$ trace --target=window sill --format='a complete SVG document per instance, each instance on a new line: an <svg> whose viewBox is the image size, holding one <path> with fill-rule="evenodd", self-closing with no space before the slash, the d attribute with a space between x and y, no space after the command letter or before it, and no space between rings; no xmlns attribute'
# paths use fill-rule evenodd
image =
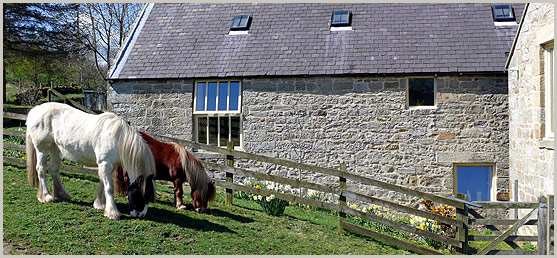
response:
<svg viewBox="0 0 557 258"><path fill-rule="evenodd" d="M411 106L406 109L410 110L433 110L437 109L437 106Z"/></svg>
<svg viewBox="0 0 557 258"><path fill-rule="evenodd" d="M515 21L494 21L494 26L516 26L519 24Z"/></svg>
<svg viewBox="0 0 557 258"><path fill-rule="evenodd" d="M249 34L247 30L241 30L239 31L229 31L229 34L227 35L247 35Z"/></svg>
<svg viewBox="0 0 557 258"><path fill-rule="evenodd" d="M330 28L330 31L351 31L352 29L352 27L351 26L343 27L334 27L334 26Z"/></svg>
<svg viewBox="0 0 557 258"><path fill-rule="evenodd" d="M539 146L540 149L545 149L554 150L554 139L552 138L544 138L544 139L540 141Z"/></svg>

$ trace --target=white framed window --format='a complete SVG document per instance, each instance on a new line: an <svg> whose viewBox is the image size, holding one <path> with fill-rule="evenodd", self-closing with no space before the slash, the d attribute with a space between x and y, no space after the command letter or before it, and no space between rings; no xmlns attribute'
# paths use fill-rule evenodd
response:
<svg viewBox="0 0 557 258"><path fill-rule="evenodd" d="M554 140L555 119L553 118L554 112L554 73L554 44L550 43L544 47L544 79L545 89L544 93L545 101L545 126L544 139L549 140Z"/></svg>
<svg viewBox="0 0 557 258"><path fill-rule="evenodd" d="M420 76L418 77L407 77L406 84L406 108L436 108L437 104L436 96L437 88L437 81L435 77Z"/></svg>
<svg viewBox="0 0 557 258"><path fill-rule="evenodd" d="M466 195L469 201L490 201L495 200L496 188L495 165L492 163L455 163L453 166L453 192L455 195L459 193Z"/></svg>
<svg viewBox="0 0 557 258"><path fill-rule="evenodd" d="M220 147L226 147L228 141L234 142L235 149L241 149L243 141L242 131L241 100L241 84L239 80L203 80L195 82L194 93L193 113L194 121L194 138L197 142Z"/></svg>

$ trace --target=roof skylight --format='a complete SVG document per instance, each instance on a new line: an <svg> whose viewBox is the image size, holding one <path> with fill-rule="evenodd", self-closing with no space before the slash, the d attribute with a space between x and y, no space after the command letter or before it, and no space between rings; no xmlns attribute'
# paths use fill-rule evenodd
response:
<svg viewBox="0 0 557 258"><path fill-rule="evenodd" d="M351 12L346 10L342 10L344 11L334 11L332 16L331 25L332 27L336 27L351 26Z"/></svg>
<svg viewBox="0 0 557 258"><path fill-rule="evenodd" d="M516 21L513 10L511 6L512 5L493 5L492 8L493 17L494 21L498 22L499 21Z"/></svg>
<svg viewBox="0 0 557 258"><path fill-rule="evenodd" d="M251 17L248 15L236 15L233 19L230 28L231 31L236 31L249 30L249 29L251 22Z"/></svg>

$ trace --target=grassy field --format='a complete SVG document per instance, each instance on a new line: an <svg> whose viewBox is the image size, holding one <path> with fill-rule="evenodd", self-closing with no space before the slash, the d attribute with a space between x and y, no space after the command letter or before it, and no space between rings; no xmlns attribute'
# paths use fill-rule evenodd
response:
<svg viewBox="0 0 557 258"><path fill-rule="evenodd" d="M269 254L413 254L362 236L338 232L338 217L327 212L309 211L296 206L287 207L284 216L276 217L266 215L254 201L236 199L233 207L225 206L223 194L219 193L216 201L210 204L210 214L200 214L190 211L176 210L172 205L172 190L166 186L157 185L157 203L151 205L145 219L134 219L128 216L127 199L123 197L116 197L117 207L124 215L120 221L109 220L102 216L102 211L93 208L92 204L96 196L98 179L94 176L62 172L62 180L68 192L72 197L72 202L65 202L41 204L36 200L36 190L28 186L24 166L4 163L3 221L4 251L10 254L207 254L245 254L250 255Z"/></svg>

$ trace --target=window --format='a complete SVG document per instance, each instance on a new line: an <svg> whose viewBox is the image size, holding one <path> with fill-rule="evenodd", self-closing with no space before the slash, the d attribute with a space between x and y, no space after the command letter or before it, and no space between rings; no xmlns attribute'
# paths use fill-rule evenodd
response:
<svg viewBox="0 0 557 258"><path fill-rule="evenodd" d="M493 17L494 21L498 22L501 21L516 21L512 7L509 5L493 5L492 8Z"/></svg>
<svg viewBox="0 0 557 258"><path fill-rule="evenodd" d="M454 194L460 193L466 195L469 201L491 201L494 194L493 188L495 184L493 183L494 179L493 172L494 168L494 164L454 164L454 178L456 181L454 184Z"/></svg>
<svg viewBox="0 0 557 258"><path fill-rule="evenodd" d="M249 30L249 29L251 22L251 17L248 15L236 15L233 19L230 28L231 31L245 30Z"/></svg>
<svg viewBox="0 0 557 258"><path fill-rule="evenodd" d="M545 138L549 140L553 140L554 136L554 131L555 127L553 115L554 103L554 79L553 75L554 67L554 54L553 52L554 48L554 44L552 43L545 46L544 51L544 73L545 93L544 91L545 99Z"/></svg>
<svg viewBox="0 0 557 258"><path fill-rule="evenodd" d="M345 11L334 11L332 16L331 27L342 27L351 26L351 12L349 11L343 10Z"/></svg>
<svg viewBox="0 0 557 258"><path fill-rule="evenodd" d="M200 81L196 82L194 96L194 139L198 142L215 146L226 147L228 141L234 142L235 148L241 148L242 144L241 135L242 130L241 103L241 86L240 81L233 81Z"/></svg>
<svg viewBox="0 0 557 258"><path fill-rule="evenodd" d="M407 107L435 107L436 105L435 95L436 91L436 81L434 77L412 77L407 79Z"/></svg>

